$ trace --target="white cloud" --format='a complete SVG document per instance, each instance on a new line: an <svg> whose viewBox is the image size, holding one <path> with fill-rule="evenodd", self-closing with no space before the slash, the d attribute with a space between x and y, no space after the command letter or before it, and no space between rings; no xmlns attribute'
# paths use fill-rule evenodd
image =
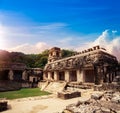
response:
<svg viewBox="0 0 120 113"><path fill-rule="evenodd" d="M22 52L26 54L38 54L47 49L50 49L51 46L44 42L39 42L33 45L27 43L25 44L19 45L13 48L8 49L9 51L13 51Z"/></svg>
<svg viewBox="0 0 120 113"><path fill-rule="evenodd" d="M67 26L67 24L63 23L46 23L46 24L35 27L40 30L47 30L58 29L63 28ZM34 28L34 27L33 26L33 28Z"/></svg>
<svg viewBox="0 0 120 113"><path fill-rule="evenodd" d="M88 45L91 46L100 45L101 47L105 47L107 44L108 43L110 42L108 41L109 35L108 30L105 30L95 41Z"/></svg>
<svg viewBox="0 0 120 113"><path fill-rule="evenodd" d="M2 24L0 22L0 49L4 49L6 44L5 39L5 34Z"/></svg>
<svg viewBox="0 0 120 113"><path fill-rule="evenodd" d="M120 60L120 37L118 37L114 35L112 35L113 36L111 40L110 37L111 39L111 33L109 30L105 30L96 40L92 42L88 42L84 43L84 45L77 48L76 50L79 51L86 49L90 47L97 46L95 45L100 45L100 47L102 47L106 49L110 54L112 54L117 57L118 60ZM114 32L112 31L112 33L116 33Z"/></svg>
<svg viewBox="0 0 120 113"><path fill-rule="evenodd" d="M35 25L31 25L27 26L23 24L23 26L8 26L8 25L6 26L2 24L0 24L0 39L1 37L4 41L5 47L4 45L3 49L12 48L13 48L19 45L23 45L24 43L28 43L33 45L35 43L40 42L44 42L48 43L51 42L51 37L52 39L52 40L56 40L57 38L61 38L61 37L57 35L57 34L61 32L61 29L64 29L65 25L66 26L68 25L64 23L45 23L43 24ZM2 48L0 45L0 49Z"/></svg>
<svg viewBox="0 0 120 113"><path fill-rule="evenodd" d="M28 20L26 22L26 18L24 21L24 18L20 19L18 17L20 16L15 14L13 15L12 16L7 13L8 14L0 16L0 21L1 21L6 24L4 24L4 25L0 23L0 49L5 49L11 51L16 51L23 52L28 54L35 53L39 53L45 50L45 49L49 49L51 47L55 46L67 49L74 49L80 51L84 49L98 45L107 49L107 51L116 56L120 61L120 37L116 37L117 30L113 30L110 32L109 30L105 30L96 40L95 38L96 34L80 34L79 36L74 34L70 32L67 32L63 29L68 27L68 25L64 23L59 22L57 23L48 23L40 24L36 26L34 23L28 24L26 24ZM11 21L13 25L11 27ZM95 40L91 42L94 38ZM9 17L9 21L8 19Z"/></svg>
<svg viewBox="0 0 120 113"><path fill-rule="evenodd" d="M112 33L117 33L117 30L112 30Z"/></svg>
<svg viewBox="0 0 120 113"><path fill-rule="evenodd" d="M1 25L0 28L2 29L2 33L4 30L4 33L3 34L7 36L5 37L16 36L20 36L18 37L26 36L31 37L29 36L34 36L39 35L43 33L53 32L51 31L56 30L60 30L60 29L65 27L67 25L63 23L48 23L48 24L33 26L35 25L27 26L22 25L24 26L9 26Z"/></svg>
<svg viewBox="0 0 120 113"><path fill-rule="evenodd" d="M66 38L58 40L58 42L62 43L66 43L65 44L70 42L74 40L73 39L72 37L66 37Z"/></svg>

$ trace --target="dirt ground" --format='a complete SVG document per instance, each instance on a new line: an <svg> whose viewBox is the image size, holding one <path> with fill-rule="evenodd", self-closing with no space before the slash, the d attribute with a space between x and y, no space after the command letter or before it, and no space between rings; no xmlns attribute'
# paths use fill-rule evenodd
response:
<svg viewBox="0 0 120 113"><path fill-rule="evenodd" d="M72 103L76 103L79 99L83 97L88 98L89 98L90 94L93 91L83 91L82 96L82 97L75 98L66 100L63 100L56 97L56 95L52 94L54 95L39 97L32 97L20 99L10 100L8 100L8 103L10 106L9 110L2 112L5 113L56 113L64 111L62 110L65 109L66 106Z"/></svg>

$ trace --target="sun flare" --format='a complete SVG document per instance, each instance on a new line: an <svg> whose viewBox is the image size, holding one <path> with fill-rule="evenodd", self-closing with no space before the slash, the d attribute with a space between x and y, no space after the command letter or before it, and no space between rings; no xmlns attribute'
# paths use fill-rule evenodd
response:
<svg viewBox="0 0 120 113"><path fill-rule="evenodd" d="M0 26L0 49L4 49L5 47L5 45L4 34L4 30L1 24Z"/></svg>
<svg viewBox="0 0 120 113"><path fill-rule="evenodd" d="M5 46L4 41L0 36L0 49L4 49Z"/></svg>

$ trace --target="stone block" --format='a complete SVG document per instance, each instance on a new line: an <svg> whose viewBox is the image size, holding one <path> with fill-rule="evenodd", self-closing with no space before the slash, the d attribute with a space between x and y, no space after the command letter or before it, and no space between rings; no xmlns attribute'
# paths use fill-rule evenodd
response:
<svg viewBox="0 0 120 113"><path fill-rule="evenodd" d="M120 97L119 96L117 97L118 96L114 97L111 99L111 101L116 103L120 103Z"/></svg>
<svg viewBox="0 0 120 113"><path fill-rule="evenodd" d="M59 92L57 93L57 97L63 99L68 99L72 98L79 97L81 96L81 92L74 91L76 92Z"/></svg>
<svg viewBox="0 0 120 113"><path fill-rule="evenodd" d="M101 99L104 93L100 92L95 92L97 93L93 93L91 96L91 98L97 100Z"/></svg>
<svg viewBox="0 0 120 113"><path fill-rule="evenodd" d="M111 113L110 109L102 107L101 110L103 113Z"/></svg>
<svg viewBox="0 0 120 113"><path fill-rule="evenodd" d="M0 112L6 110L7 110L8 105L7 107L7 101L3 101L1 102L0 103Z"/></svg>

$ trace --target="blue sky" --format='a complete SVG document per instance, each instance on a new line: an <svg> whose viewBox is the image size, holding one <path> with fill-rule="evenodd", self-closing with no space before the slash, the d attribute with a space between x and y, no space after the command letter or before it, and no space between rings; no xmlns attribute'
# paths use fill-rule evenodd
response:
<svg viewBox="0 0 120 113"><path fill-rule="evenodd" d="M119 27L120 29L120 1L118 0L0 0L0 34L1 34L0 38L1 44L0 49L19 51L26 53L38 53L44 50L53 46L58 46L62 48L74 49L78 49L79 50L83 47L87 47L88 43L91 43L96 41L106 30L109 35L105 40L110 42L117 38L119 39L120 32Z"/></svg>

